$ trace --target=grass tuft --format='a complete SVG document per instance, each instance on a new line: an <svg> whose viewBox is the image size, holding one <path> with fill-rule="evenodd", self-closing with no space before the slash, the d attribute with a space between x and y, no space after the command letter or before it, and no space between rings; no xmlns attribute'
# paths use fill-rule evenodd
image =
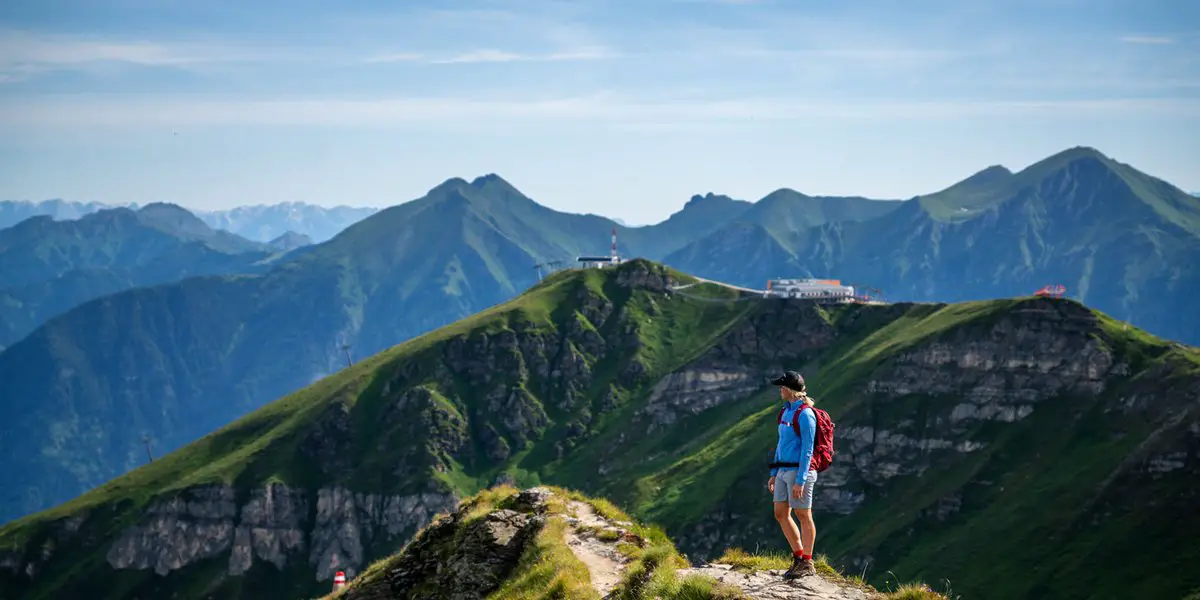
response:
<svg viewBox="0 0 1200 600"><path fill-rule="evenodd" d="M926 584L922 583L911 583L902 585L896 590L891 592L885 593L884 598L887 600L950 600L950 597L937 592Z"/></svg>
<svg viewBox="0 0 1200 600"><path fill-rule="evenodd" d="M788 569L792 562L791 556L779 551L764 552L759 554L752 554L740 548L727 548L722 556L713 561L714 564L725 564L730 565L737 571L750 573L771 570Z"/></svg>

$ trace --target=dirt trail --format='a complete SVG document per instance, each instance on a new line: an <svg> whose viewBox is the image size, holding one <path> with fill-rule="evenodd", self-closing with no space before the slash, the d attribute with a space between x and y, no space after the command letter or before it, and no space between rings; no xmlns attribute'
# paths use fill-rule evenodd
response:
<svg viewBox="0 0 1200 600"><path fill-rule="evenodd" d="M591 505L581 501L569 501L568 508L566 543L574 554L589 569L592 585L605 600L620 583L630 560L616 549L618 541L628 534L629 523L613 522L597 514ZM736 572L730 565L706 564L701 566L678 570L677 575L682 578L692 574L699 574L741 589L746 595L755 600L872 600L880 597L852 586L838 584L819 575L808 576L792 581L782 579L783 570L772 570L749 573Z"/></svg>
<svg viewBox="0 0 1200 600"><path fill-rule="evenodd" d="M592 528L612 533L619 537L627 531L598 515L589 504L573 500L567 505L572 517L567 518L568 525L567 544L578 559L586 565L590 572L592 584L602 598L606 598L620 583L629 559L616 550L617 539L610 542L599 540Z"/></svg>

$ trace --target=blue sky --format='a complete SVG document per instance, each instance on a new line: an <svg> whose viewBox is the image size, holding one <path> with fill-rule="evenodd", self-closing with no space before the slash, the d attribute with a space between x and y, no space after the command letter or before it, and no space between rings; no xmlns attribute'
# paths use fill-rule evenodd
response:
<svg viewBox="0 0 1200 600"><path fill-rule="evenodd" d="M287 201L380 206L411 200L447 178L497 172L540 203L570 212L596 212L642 224L666 218L695 193L716 192L753 201L782 186L813 194L903 198L938 190L993 163L1017 169L1070 146L1087 145L1188 190L1200 191L1200 3L1181 0L942 0L813 2L797 0L657 0L401 2L285 0L11 0L0 4L0 198L128 202L171 201L199 209Z"/></svg>

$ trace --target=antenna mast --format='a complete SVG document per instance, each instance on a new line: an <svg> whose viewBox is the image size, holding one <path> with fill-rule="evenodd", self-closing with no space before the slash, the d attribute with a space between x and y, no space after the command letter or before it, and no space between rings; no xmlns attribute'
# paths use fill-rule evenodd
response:
<svg viewBox="0 0 1200 600"><path fill-rule="evenodd" d="M153 462L154 460L151 450L151 438L147 435L142 435L142 441L145 447L149 462Z"/></svg>

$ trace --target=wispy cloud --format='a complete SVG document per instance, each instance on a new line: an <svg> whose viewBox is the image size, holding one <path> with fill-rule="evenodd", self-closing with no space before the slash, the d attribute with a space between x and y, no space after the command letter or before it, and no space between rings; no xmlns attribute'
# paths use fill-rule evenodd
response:
<svg viewBox="0 0 1200 600"><path fill-rule="evenodd" d="M416 62L432 64L532 62L580 61L612 58L619 55L603 47L585 47L571 50L547 53L523 53L492 49L483 49L442 56L432 56L421 53L413 53L409 52L379 55L367 58L364 62L373 63L404 62Z"/></svg>
<svg viewBox="0 0 1200 600"><path fill-rule="evenodd" d="M200 57L164 45L140 41L108 41L89 38L50 34L38 34L21 31L0 31L0 64L7 66L16 65L76 65L89 62L112 61L146 65L162 65L181 64L198 61Z"/></svg>
<svg viewBox="0 0 1200 600"><path fill-rule="evenodd" d="M263 60L271 57L272 53L260 49L240 48L228 45L193 43L166 43L143 40L109 39L101 37L43 33L17 30L0 30L0 82L17 82L41 72L71 69L84 69L98 65L119 64L147 67L183 67L205 63L246 60Z"/></svg>
<svg viewBox="0 0 1200 600"><path fill-rule="evenodd" d="M1175 39L1171 37L1161 36L1148 36L1130 35L1119 38L1121 42L1132 44L1155 45L1166 45L1175 43Z"/></svg>
<svg viewBox="0 0 1200 600"><path fill-rule="evenodd" d="M1119 98L1115 99L985 101L956 100L880 100L866 101L802 98L736 98L700 100L656 101L610 93L577 96L502 100L444 97L395 97L366 100L330 99L261 100L174 98L61 97L0 103L0 127L118 126L305 125L330 126L433 126L468 122L493 125L509 123L637 123L652 124L774 121L821 122L831 119L856 120L916 119L935 120L1004 116L1074 118L1146 114L1200 117L1200 99Z"/></svg>

